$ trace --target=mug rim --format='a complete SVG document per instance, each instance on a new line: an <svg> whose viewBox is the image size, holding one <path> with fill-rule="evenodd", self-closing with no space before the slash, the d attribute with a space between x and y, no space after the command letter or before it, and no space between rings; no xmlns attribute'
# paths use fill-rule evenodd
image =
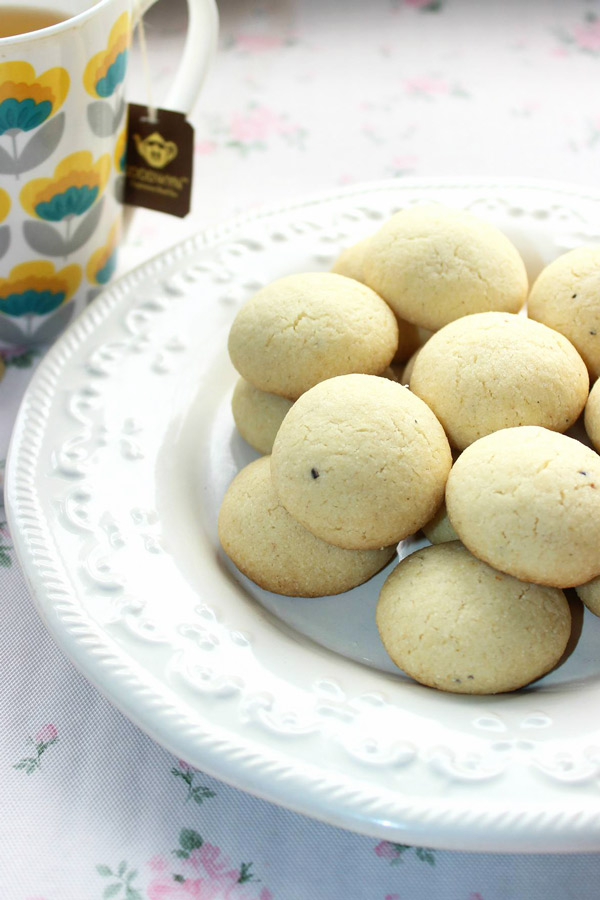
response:
<svg viewBox="0 0 600 900"><path fill-rule="evenodd" d="M22 33L22 34L0 37L0 50L6 47L43 39L58 34L80 24L93 15L100 9L119 0L95 0L89 8L77 13L58 23L33 31Z"/></svg>

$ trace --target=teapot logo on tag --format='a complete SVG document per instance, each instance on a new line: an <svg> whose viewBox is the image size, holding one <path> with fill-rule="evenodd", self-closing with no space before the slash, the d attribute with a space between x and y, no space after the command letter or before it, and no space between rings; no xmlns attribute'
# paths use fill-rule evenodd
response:
<svg viewBox="0 0 600 900"><path fill-rule="evenodd" d="M134 134L134 138L137 151L142 158L153 168L162 169L178 155L178 146L172 141L167 141L156 131L142 139L138 133Z"/></svg>

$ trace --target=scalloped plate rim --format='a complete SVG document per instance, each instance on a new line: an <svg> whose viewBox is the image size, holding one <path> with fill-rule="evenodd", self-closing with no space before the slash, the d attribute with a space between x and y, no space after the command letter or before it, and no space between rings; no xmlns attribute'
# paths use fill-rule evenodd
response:
<svg viewBox="0 0 600 900"><path fill-rule="evenodd" d="M152 722L152 692L124 661L130 688L135 685L130 702L121 689L123 658L97 626L72 609L61 608L56 588L50 588L39 571L44 557L33 550L29 537L21 528L24 517L42 514L28 493L31 488L16 462L17 452L42 400L53 376L59 377L62 366L94 330L97 324L106 321L123 297L128 297L142 277L164 271L196 252L211 247L243 230L246 223L272 219L292 211L389 190L401 193L423 189L447 188L492 190L506 186L516 190L529 190L600 203L600 191L558 181L510 178L461 178L443 177L378 181L322 193L241 216L200 231L167 248L129 272L102 292L57 341L36 370L20 409L9 449L6 471L6 510L15 548L37 608L47 628L75 665L111 702L155 740L176 754L181 750L165 736L164 727ZM205 743L203 769L239 788L309 816L377 838L408 840L446 849L509 850L513 852L592 851L600 846L600 799L587 819L580 808L572 817L571 828L564 825L564 805L559 797L534 809L526 802L511 809L508 824L506 807L483 815L485 822L478 824L478 816L471 814L469 824L464 828L426 820L431 813L443 819L443 811L468 815L469 802L436 798L419 806L395 801L396 822L369 815L365 810L341 803L335 792L349 789L348 778L334 779L328 773L326 792L301 800L301 792L322 782L317 762L310 773L294 773L298 783L290 790L294 777L286 770L277 774L272 770L280 764L277 757L247 760L243 768L232 758L223 762L215 739L219 730L209 721L201 740ZM281 781L276 787L266 788L265 778ZM477 833L478 828L485 828L486 834ZM73 601L63 593L62 600Z"/></svg>

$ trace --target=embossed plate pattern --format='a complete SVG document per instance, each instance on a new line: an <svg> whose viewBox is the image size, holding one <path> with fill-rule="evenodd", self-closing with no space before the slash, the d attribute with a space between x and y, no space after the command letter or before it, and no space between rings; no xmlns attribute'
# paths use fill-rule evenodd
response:
<svg viewBox="0 0 600 900"><path fill-rule="evenodd" d="M520 247L533 277L548 260L579 244L600 240L600 196L574 187L529 182L439 179L380 183L310 200L204 232L153 259L106 290L69 329L42 362L25 397L14 432L6 475L7 510L16 548L41 615L62 648L93 683L156 740L192 764L242 788L309 815L380 838L437 847L477 850L537 851L600 850L600 725L592 713L600 701L599 628L589 616L574 652L557 671L517 694L482 698L445 695L414 684L393 669L379 645L372 619L380 579L344 596L314 601L279 598L254 588L224 560L215 535L220 497L237 469L253 456L234 432L228 404L235 376L226 354L227 331L238 306L263 283L293 271L327 269L341 248L370 233L398 207L436 201L469 209L501 226Z"/></svg>

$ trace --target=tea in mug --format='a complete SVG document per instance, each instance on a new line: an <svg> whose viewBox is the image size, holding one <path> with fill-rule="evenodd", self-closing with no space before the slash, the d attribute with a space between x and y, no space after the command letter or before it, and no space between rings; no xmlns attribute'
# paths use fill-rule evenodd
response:
<svg viewBox="0 0 600 900"><path fill-rule="evenodd" d="M64 21L72 15L59 10L19 4L4 4L0 1L0 38L13 36L28 33L54 25Z"/></svg>

